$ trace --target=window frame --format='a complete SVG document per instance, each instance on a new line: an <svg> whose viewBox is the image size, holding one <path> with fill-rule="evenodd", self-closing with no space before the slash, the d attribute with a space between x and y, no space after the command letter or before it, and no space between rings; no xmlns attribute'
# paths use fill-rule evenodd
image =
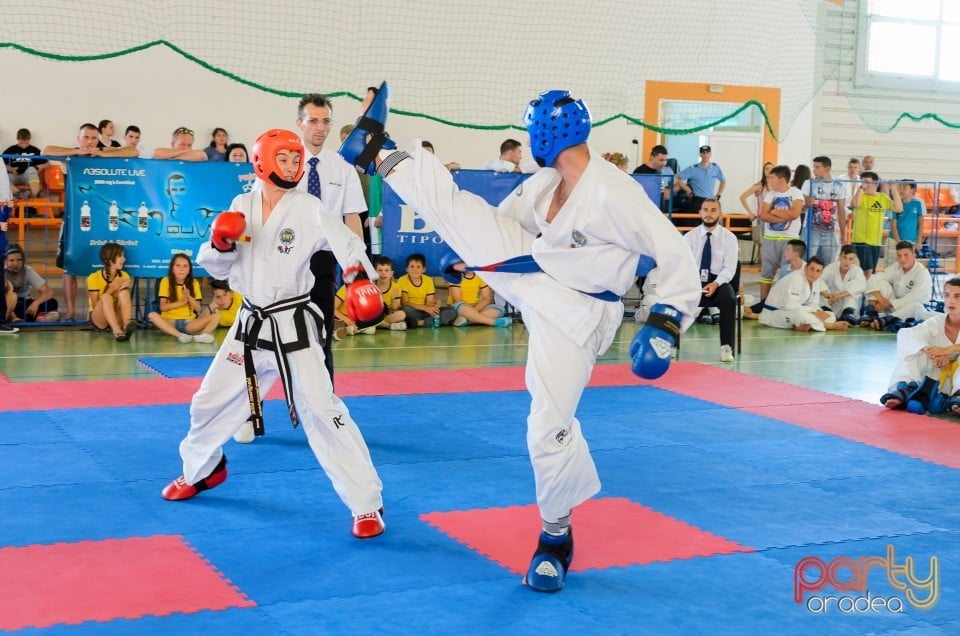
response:
<svg viewBox="0 0 960 636"><path fill-rule="evenodd" d="M943 24L960 27L960 23L944 23L942 18L936 21L924 20L908 20L900 18L891 18L884 16L873 16L868 13L869 0L861 0L858 10L855 84L858 88L879 89L886 91L917 93L941 93L953 96L960 95L960 80L939 80L942 33ZM930 76L909 75L900 73L873 71L868 68L868 56L870 40L870 29L873 22L884 22L904 24L936 25L936 45L934 53L934 75ZM943 3L957 0L941 0L941 8Z"/></svg>

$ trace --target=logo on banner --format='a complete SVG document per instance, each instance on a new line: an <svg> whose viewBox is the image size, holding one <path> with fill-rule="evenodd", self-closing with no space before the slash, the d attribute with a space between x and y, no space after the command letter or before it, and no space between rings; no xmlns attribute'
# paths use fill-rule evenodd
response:
<svg viewBox="0 0 960 636"><path fill-rule="evenodd" d="M406 244L418 245L425 244L442 244L443 240L435 232L415 211L410 205L404 204L400 204L400 224L398 234L399 243Z"/></svg>
<svg viewBox="0 0 960 636"><path fill-rule="evenodd" d="M277 247L278 252L282 254L287 254L291 253L295 239L295 233L293 229L289 228L284 228L279 235L279 239L280 243Z"/></svg>
<svg viewBox="0 0 960 636"><path fill-rule="evenodd" d="M798 561L794 569L794 602L805 604L809 612L824 614L834 612L853 614L874 613L902 613L905 605L904 600L917 609L929 609L937 602L939 591L939 566L937 557L930 557L926 578L921 578L917 573L916 564L912 556L905 557L902 564L897 562L893 544L887 546L886 557L874 556L854 558L846 556L838 556L827 562L816 556L807 556ZM897 592L891 595L875 594L868 586L872 578L872 583L883 585L884 580ZM832 588L840 592L855 592L851 594L832 595L825 593L825 588Z"/></svg>

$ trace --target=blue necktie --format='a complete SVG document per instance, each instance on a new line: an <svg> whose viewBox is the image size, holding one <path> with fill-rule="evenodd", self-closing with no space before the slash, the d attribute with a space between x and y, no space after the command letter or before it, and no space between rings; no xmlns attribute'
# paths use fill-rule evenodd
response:
<svg viewBox="0 0 960 636"><path fill-rule="evenodd" d="M316 196L317 198L321 198L321 189L320 180L317 167L319 160L317 157L313 157L308 160L310 166L308 174L307 189L309 194Z"/></svg>
<svg viewBox="0 0 960 636"><path fill-rule="evenodd" d="M702 275L704 272L709 275L711 264L712 254L711 239L713 233L707 232L705 241L701 257L700 268Z"/></svg>

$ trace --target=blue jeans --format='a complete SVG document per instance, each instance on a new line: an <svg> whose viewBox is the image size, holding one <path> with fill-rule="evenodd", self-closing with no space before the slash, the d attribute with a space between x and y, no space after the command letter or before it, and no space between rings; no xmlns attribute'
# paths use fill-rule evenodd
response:
<svg viewBox="0 0 960 636"><path fill-rule="evenodd" d="M807 259L815 255L819 256L823 261L826 266L838 259L839 248L839 242L834 232L819 230L815 228L810 228L809 243L807 251Z"/></svg>

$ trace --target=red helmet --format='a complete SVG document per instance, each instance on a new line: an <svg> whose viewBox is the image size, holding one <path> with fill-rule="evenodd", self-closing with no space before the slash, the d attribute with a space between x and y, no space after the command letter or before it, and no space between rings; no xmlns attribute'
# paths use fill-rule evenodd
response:
<svg viewBox="0 0 960 636"><path fill-rule="evenodd" d="M253 147L252 156L252 161L257 177L265 181L269 181L280 188L289 189L294 188L302 177L303 167L304 148L300 137L292 131L281 129L271 129L261 134L257 139ZM292 181L287 181L281 177L276 160L276 154L282 150L297 151L301 158L297 173Z"/></svg>

